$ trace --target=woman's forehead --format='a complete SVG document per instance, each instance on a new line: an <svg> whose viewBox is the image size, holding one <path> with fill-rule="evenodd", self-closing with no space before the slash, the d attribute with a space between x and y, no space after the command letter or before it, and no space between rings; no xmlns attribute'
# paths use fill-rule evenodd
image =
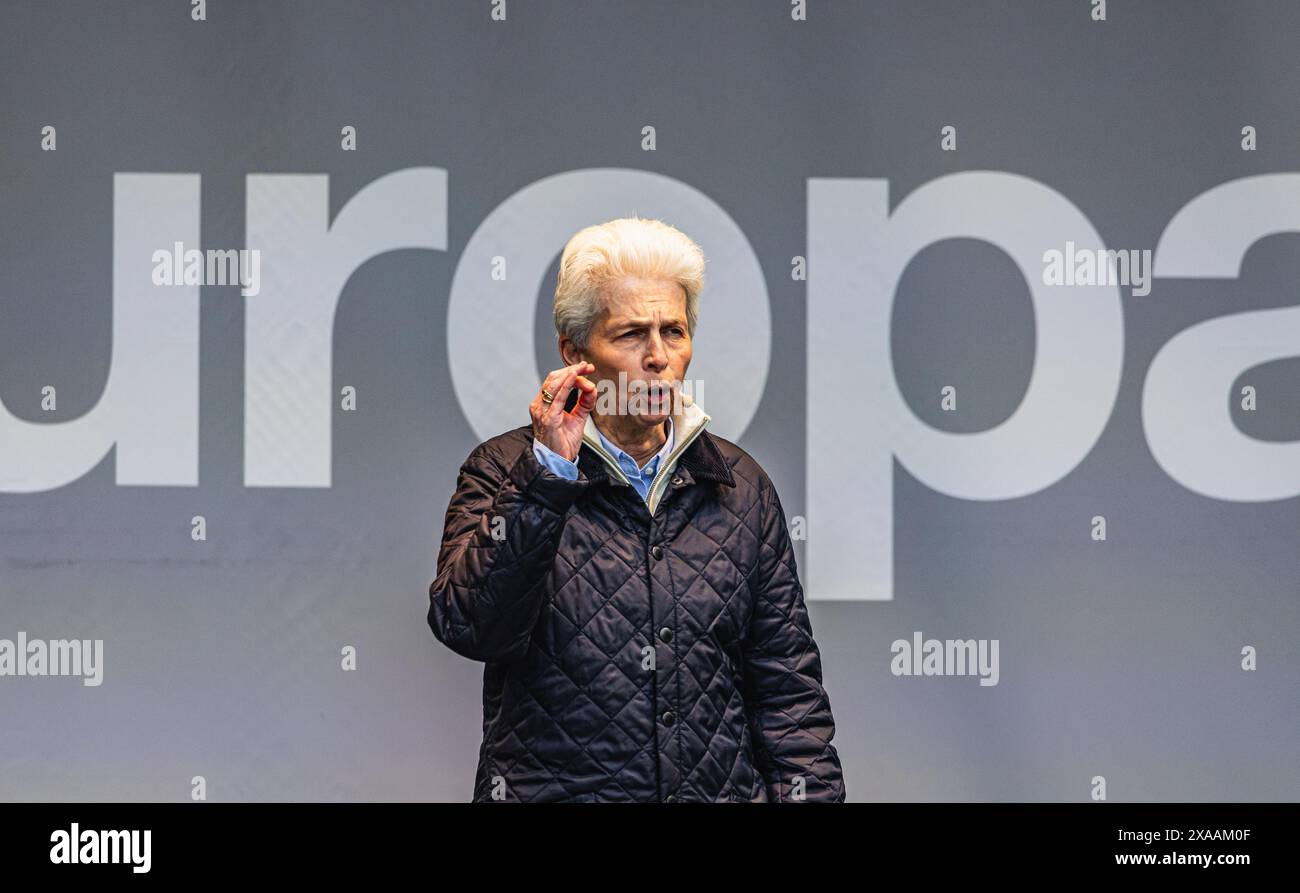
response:
<svg viewBox="0 0 1300 893"><path fill-rule="evenodd" d="M669 280L629 280L623 281L607 295L604 315L610 323L648 323L666 316L684 317L685 303L685 294L678 284Z"/></svg>

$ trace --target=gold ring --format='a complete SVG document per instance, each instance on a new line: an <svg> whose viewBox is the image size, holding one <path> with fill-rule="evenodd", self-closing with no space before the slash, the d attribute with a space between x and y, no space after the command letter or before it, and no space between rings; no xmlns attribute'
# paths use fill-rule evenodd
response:
<svg viewBox="0 0 1300 893"><path fill-rule="evenodd" d="M543 388L542 387L541 391L543 398L543 402L549 405L555 400L554 395L550 393L547 389Z"/></svg>

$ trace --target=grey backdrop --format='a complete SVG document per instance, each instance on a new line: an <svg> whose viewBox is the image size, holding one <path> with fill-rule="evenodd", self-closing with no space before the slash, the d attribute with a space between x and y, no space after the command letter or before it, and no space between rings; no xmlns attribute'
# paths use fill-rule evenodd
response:
<svg viewBox="0 0 1300 893"><path fill-rule="evenodd" d="M211 800L468 800L480 736L481 668L435 642L424 620L442 520L459 464L478 440L451 388L448 364L448 294L463 248L483 220L513 193L546 176L593 167L664 173L705 193L743 230L764 272L773 338L761 404L738 440L773 476L789 515L805 514L807 444L833 444L837 430L806 430L806 283L790 278L790 258L807 254L809 177L887 178L892 206L931 180L959 171L1000 170L1033 178L1072 200L1111 247L1153 248L1172 215L1205 189L1246 176L1300 170L1300 8L1294 3L1110 3L1107 22L1091 22L1088 2L817 2L795 23L786 2L509 2L507 22L492 22L490 3L208 2L206 22L192 22L188 2L4 3L0 10L0 394L6 412L35 423L74 420L98 403L112 355L113 185L116 172L200 173L203 246L243 246L248 173L328 174L330 215L381 175L425 165L447 170L447 251L395 250L363 264L338 299L332 381L357 388L358 412L335 412L330 487L244 486L244 299L229 287L202 290L198 486L117 486L113 453L75 482L39 493L0 493L0 637L103 638L105 681L0 677L0 799L15 800L186 800L201 774ZM1159 279L1149 298L1124 297L1123 370L1113 410L1096 446L1059 483L1018 499L979 501L945 497L894 464L892 600L826 601L808 592L850 800L1087 800L1099 774L1111 800L1295 800L1300 793L1299 498L1232 503L1183 488L1155 463L1142 429L1141 388L1152 357L1173 335L1204 319L1296 302L1297 235L1259 240L1235 280ZM889 329L899 391L920 420L948 432L986 431L1017 409L1034 355L1035 322L1024 277L996 246L960 238L918 252L900 283ZM939 638L998 638L1001 682L892 676L890 643L917 630ZM1232 415L1246 436L1279 442L1300 440L1295 359L1249 369L1261 408ZM536 378L558 364L549 314L555 262L536 285ZM960 412L942 413L935 395L944 383L959 383ZM707 288L699 326L716 345L729 333L711 330ZM958 127L958 152L940 152L939 129ZM358 127L358 152L340 151L342 125ZM209 541L190 540L190 517L208 518ZM1107 516L1108 542L1090 539L1089 518ZM1242 152L1240 128L1258 128L1259 150ZM340 647L357 647L358 670L340 670ZM57 126L57 151L40 151L43 125ZM43 386L58 387L57 412L40 410ZM657 151L642 151L641 127L657 126ZM1240 668L1242 647L1258 649L1258 670ZM845 380L844 415L860 411Z"/></svg>

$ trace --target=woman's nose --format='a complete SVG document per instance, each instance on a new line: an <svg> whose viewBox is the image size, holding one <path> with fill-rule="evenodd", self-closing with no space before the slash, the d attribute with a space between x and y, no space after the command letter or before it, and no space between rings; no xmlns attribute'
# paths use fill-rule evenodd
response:
<svg viewBox="0 0 1300 893"><path fill-rule="evenodd" d="M651 337L648 347L648 355L647 359L650 365L656 368L661 369L667 365L668 361L667 353L662 338L656 334Z"/></svg>

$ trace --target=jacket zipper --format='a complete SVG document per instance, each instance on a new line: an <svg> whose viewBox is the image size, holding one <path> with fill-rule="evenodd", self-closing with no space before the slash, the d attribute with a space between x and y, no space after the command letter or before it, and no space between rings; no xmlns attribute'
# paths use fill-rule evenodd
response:
<svg viewBox="0 0 1300 893"><path fill-rule="evenodd" d="M647 503L653 517L660 501L656 495L656 490L667 476L669 471L674 465L677 458L704 429L705 424L698 424L685 440L676 444L666 461L662 463L647 493L648 497Z"/></svg>

